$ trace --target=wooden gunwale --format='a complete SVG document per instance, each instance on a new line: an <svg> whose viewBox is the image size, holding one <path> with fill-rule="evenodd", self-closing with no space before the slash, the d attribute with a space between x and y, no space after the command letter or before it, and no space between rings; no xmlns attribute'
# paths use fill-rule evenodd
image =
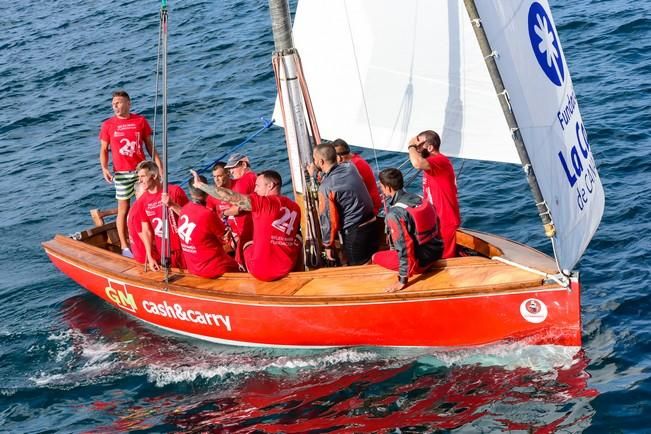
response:
<svg viewBox="0 0 651 434"><path fill-rule="evenodd" d="M283 279L273 282L262 282L245 273L227 273L218 279L206 279L173 270L166 290L182 295L251 304L334 304L380 303L441 298L504 294L527 291L559 290L558 284L544 284L542 277L484 257L461 257L436 262L429 272L414 278L407 290L392 294L383 293L383 289L395 279L395 272L373 265L322 269L305 272L293 272ZM120 255L99 247L93 237L101 236L108 237L115 224L111 223L101 227L93 228L83 232L81 242L58 234L53 240L43 243L45 250L52 255L95 274L164 292L163 272L144 272L142 265ZM521 259L525 259L525 265L543 267L553 264L551 258L526 246L488 234L465 230L460 232L462 240L485 244L482 248L498 252L509 252L513 260ZM466 276L482 273L498 280L505 276L516 275L520 277L510 282L474 283L464 286L463 281L473 281ZM331 284L339 281L339 286Z"/></svg>

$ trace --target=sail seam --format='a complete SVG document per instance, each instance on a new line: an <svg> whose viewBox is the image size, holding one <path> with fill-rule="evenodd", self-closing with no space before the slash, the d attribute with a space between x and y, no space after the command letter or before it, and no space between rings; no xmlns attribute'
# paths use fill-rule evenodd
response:
<svg viewBox="0 0 651 434"><path fill-rule="evenodd" d="M369 133L369 137L371 142L375 161L376 171L379 172L379 166L372 128L370 122L370 118L363 83L361 77L355 43L354 42L348 9L346 0L343 2L348 30L352 48L356 71L361 93L366 117L366 121Z"/></svg>

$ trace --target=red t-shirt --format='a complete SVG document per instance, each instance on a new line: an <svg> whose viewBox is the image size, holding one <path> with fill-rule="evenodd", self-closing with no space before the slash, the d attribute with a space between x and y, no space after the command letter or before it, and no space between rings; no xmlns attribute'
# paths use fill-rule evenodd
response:
<svg viewBox="0 0 651 434"><path fill-rule="evenodd" d="M245 250L246 265L249 272L255 277L264 281L270 281L284 277L292 270L301 251L301 243L297 236L299 229L301 217L301 212L299 206L291 200L283 196L260 196L254 193L249 195L252 209L251 213L255 222L255 229L253 235L253 245Z"/></svg>
<svg viewBox="0 0 651 434"><path fill-rule="evenodd" d="M98 139L109 143L112 157L114 171L122 172L125 171L135 171L136 167L141 161L145 160L145 154L143 148L144 139L151 135L152 131L150 125L144 117L135 113L131 113L128 119L122 119L114 116L103 122Z"/></svg>
<svg viewBox="0 0 651 434"><path fill-rule="evenodd" d="M426 159L431 168L423 173L423 194L426 199L435 206L437 214L439 218L441 226L453 226L458 227L460 223L460 215L454 169L449 159L440 153L435 155L431 155Z"/></svg>
<svg viewBox="0 0 651 434"><path fill-rule="evenodd" d="M252 239L253 229L253 221L249 212L241 212L239 215L229 218L229 224L239 239L242 244ZM249 171L242 176L242 177L232 181L231 190L244 195L248 195L254 192L255 188L255 182L257 177L255 173L251 171Z"/></svg>
<svg viewBox="0 0 651 434"><path fill-rule="evenodd" d="M145 191L136 203L138 208L142 208L138 212L143 212L152 226L156 245L156 250L161 253L162 249L163 224L162 215L163 206L161 200L162 188L157 193L153 194ZM177 260L181 251L181 246L178 234L178 229L176 215L170 211L169 217L170 248L172 255L172 266L183 268L183 264ZM186 194L179 186L169 184L168 188L169 199L182 207L189 202L188 201Z"/></svg>
<svg viewBox="0 0 651 434"><path fill-rule="evenodd" d="M362 178L372 200L373 204L374 212L376 215L382 207L382 201L377 186L375 176L371 167L362 157L357 154L352 154L351 162L354 164Z"/></svg>
<svg viewBox="0 0 651 434"><path fill-rule="evenodd" d="M226 210L233 206L227 202L224 202L210 195L207 195L206 200L206 208L213 212L217 213L217 215L221 217L221 214Z"/></svg>
<svg viewBox="0 0 651 434"><path fill-rule="evenodd" d="M225 253L222 246L222 237L224 233L224 226L214 213L204 206L190 202L183 207L179 216L179 224L178 231L186 265L189 272L198 276L210 278L218 277L227 271L237 270L237 265L234 260Z"/></svg>
<svg viewBox="0 0 651 434"><path fill-rule="evenodd" d="M127 224L130 246L134 259L141 263L146 263L146 251L143 242L138 234L142 231L142 222L150 223L142 207L138 205L138 200L136 200L130 209L127 216ZM160 256L158 253L153 251L152 253L155 258Z"/></svg>

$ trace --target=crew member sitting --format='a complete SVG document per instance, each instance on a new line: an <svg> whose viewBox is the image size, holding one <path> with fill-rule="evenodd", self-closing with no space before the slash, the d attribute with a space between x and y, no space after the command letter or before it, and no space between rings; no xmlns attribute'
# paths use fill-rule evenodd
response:
<svg viewBox="0 0 651 434"><path fill-rule="evenodd" d="M255 189L256 181L256 175L251 168L249 159L246 155L239 153L234 153L228 159L225 168L229 171L231 178L231 189L235 192L245 195L253 193ZM236 251L235 258L238 263L244 266L244 260L241 247L246 243L252 239L253 229L253 221L250 213L237 207L231 207L231 209L224 212L225 215L230 216L229 222L237 239L238 247Z"/></svg>
<svg viewBox="0 0 651 434"><path fill-rule="evenodd" d="M147 220L142 222L140 235L146 251L147 262L151 269L156 271L160 269L159 263L154 256L156 249L159 253L164 253L162 249L163 235L163 206L167 206L170 211L168 217L170 256L170 262L167 266L185 268L182 253L175 214L179 214L181 207L188 202L187 196L180 187L172 184L168 184L168 193L164 195L158 167L153 161L143 161L136 166L138 181L145 187L145 191L135 205L139 208L136 212L146 216Z"/></svg>
<svg viewBox="0 0 651 434"><path fill-rule="evenodd" d="M237 236L232 229L235 225L234 220L231 216L237 214L238 210L229 203L221 201L207 194L206 201L206 206L209 210L214 211L216 215L224 225L225 229L225 234L223 240L224 247L227 253L234 254L236 250L237 240ZM212 175L215 187L232 188L232 182L229 171L225 168L226 163L221 161L214 164L212 171ZM232 207L234 212L230 212ZM231 227L231 221L233 224Z"/></svg>
<svg viewBox="0 0 651 434"><path fill-rule="evenodd" d="M338 164L335 148L332 144L320 144L315 147L313 153L314 167L308 166L308 171L313 172L314 168L318 169L322 172L321 183L319 187L319 217L326 256L329 260L334 261L334 246L340 231L343 239L343 248L349 265L360 265L369 262L373 253L377 251L379 244L376 227L377 220L374 213L372 200L357 169L351 163L344 163Z"/></svg>
<svg viewBox="0 0 651 434"><path fill-rule="evenodd" d="M215 213L206 208L206 201L207 193L193 186L191 180L189 185L190 201L182 207L179 217L178 233L186 266L189 272L198 276L209 278L219 277L225 272L239 270L236 262L226 254L222 246L222 238L224 234L224 226L220 219L216 217ZM199 180L205 183L207 179L200 175Z"/></svg>
<svg viewBox="0 0 651 434"><path fill-rule="evenodd" d="M228 169L225 168L226 162L220 161L213 165L212 170L212 177L215 186L230 189L232 188L232 181ZM226 202L221 201L207 194L206 201L206 207L220 215L233 206Z"/></svg>
<svg viewBox="0 0 651 434"><path fill-rule="evenodd" d="M404 183L402 173L397 168L386 168L379 173L380 187L383 193L389 200L389 207L385 219L385 223L388 228L392 244L392 250L378 252L373 257L373 263L377 264L389 269L398 271L398 281L386 288L386 292L394 292L402 290L408 284L408 278L414 274L421 273L434 261L441 258L443 247L443 243L440 238L435 209L429 202L414 194L407 192L403 189Z"/></svg>
<svg viewBox="0 0 651 434"><path fill-rule="evenodd" d="M259 280L268 281L279 279L285 276L293 269L302 250L302 243L298 232L301 218L301 212L299 206L289 198L279 195L282 182L281 176L276 171L268 170L257 175L254 194L245 195L220 187L211 186L203 182L195 171L191 171L194 177L193 185L218 199L238 206L240 210L249 211L255 223L253 230L253 241L243 246L243 254L247 270Z"/></svg>
<svg viewBox="0 0 651 434"><path fill-rule="evenodd" d="M143 264L147 262L146 251L142 240L139 234L142 230L142 226L143 222L149 226L149 221L144 213L144 209L136 205L145 190L144 185L139 182L134 183L135 198L136 198L127 215L127 221L128 235L131 251L135 260ZM155 251L151 253L155 257L161 256Z"/></svg>
<svg viewBox="0 0 651 434"><path fill-rule="evenodd" d="M377 215L382 206L382 201L377 186L376 180L372 168L360 155L352 153L348 144L342 139L337 139L333 141L336 152L338 163L349 162L353 164L359 172L372 200L375 215Z"/></svg>

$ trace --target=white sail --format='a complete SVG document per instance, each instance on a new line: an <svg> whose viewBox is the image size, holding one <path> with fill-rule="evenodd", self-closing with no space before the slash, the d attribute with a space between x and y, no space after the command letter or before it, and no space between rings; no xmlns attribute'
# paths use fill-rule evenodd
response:
<svg viewBox="0 0 651 434"><path fill-rule="evenodd" d="M520 162L462 1L331 0L325 1L301 0L298 5L293 28L294 43L300 54L322 137L330 139L340 137L357 146L394 151L406 151L408 139L422 130L433 129L442 135L442 150L446 155L474 159L516 163ZM282 123L280 113L276 107L274 118Z"/></svg>
<svg viewBox="0 0 651 434"><path fill-rule="evenodd" d="M294 42L301 55L322 137L332 139L340 137L357 146L395 151L405 151L408 138L423 130L433 129L442 134L442 152L447 155L465 158L516 163L520 160L462 0L436 1L402 0L300 0L294 24ZM567 66L546 0L485 1L476 1L482 24L490 43L542 193L556 229L554 248L560 267L568 271L576 264L598 227L604 208L604 194L582 120ZM277 109L274 118L280 120Z"/></svg>
<svg viewBox="0 0 651 434"><path fill-rule="evenodd" d="M523 1L476 1L477 9L492 49L498 54L496 61L506 89L543 196L549 208L556 231L554 238L556 256L562 269L571 270L578 261L598 227L604 208L604 193L582 120L568 68L547 0Z"/></svg>

